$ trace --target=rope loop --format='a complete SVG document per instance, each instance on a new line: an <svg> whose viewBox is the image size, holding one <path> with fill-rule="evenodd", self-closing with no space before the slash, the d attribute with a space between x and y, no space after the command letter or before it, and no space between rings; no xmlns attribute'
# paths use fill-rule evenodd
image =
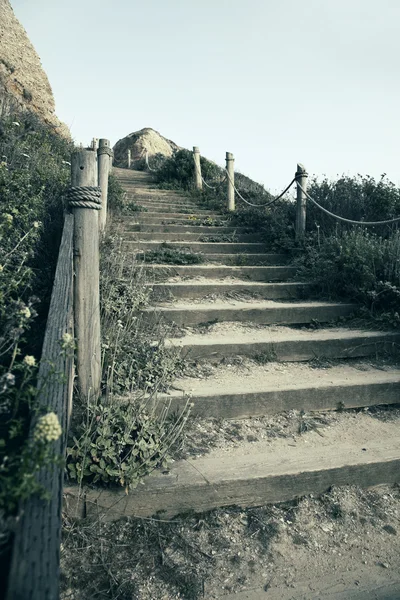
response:
<svg viewBox="0 0 400 600"><path fill-rule="evenodd" d="M68 204L70 208L88 208L96 210L101 210L101 188L96 186L74 186L69 188L67 192L67 196Z"/></svg>
<svg viewBox="0 0 400 600"><path fill-rule="evenodd" d="M105 154L106 154L111 157L112 155L113 157L113 152L111 148L106 146L105 146L98 148L97 152L98 156Z"/></svg>

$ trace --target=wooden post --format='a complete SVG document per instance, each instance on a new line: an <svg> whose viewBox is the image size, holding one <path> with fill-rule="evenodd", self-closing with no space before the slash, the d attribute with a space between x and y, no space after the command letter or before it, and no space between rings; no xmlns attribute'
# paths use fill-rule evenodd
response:
<svg viewBox="0 0 400 600"><path fill-rule="evenodd" d="M108 183L108 179L110 168L110 156L112 153L109 140L105 139L99 139L99 147L97 151L98 163L98 184L101 189L102 199L102 207L99 216L99 224L100 232L104 231L106 225L107 215Z"/></svg>
<svg viewBox="0 0 400 600"><path fill-rule="evenodd" d="M228 210L233 211L235 210L235 201L234 178L234 158L232 153L226 151L226 169L228 174L227 179L228 206Z"/></svg>
<svg viewBox="0 0 400 600"><path fill-rule="evenodd" d="M131 151L132 150L128 149L127 154L127 159L128 169L130 169L131 165Z"/></svg>
<svg viewBox="0 0 400 600"><path fill-rule="evenodd" d="M193 155L195 167L195 183L196 189L201 190L202 190L202 180L201 169L200 152L198 147L193 147Z"/></svg>
<svg viewBox="0 0 400 600"><path fill-rule="evenodd" d="M100 315L99 298L99 210L101 206L100 192L99 188L93 189L97 182L97 175L96 154L89 150L79 150L72 154L71 162L72 186L82 188L76 200L72 200L70 195L70 203L74 216L74 263L75 279L74 298L75 332L77 343L77 367L78 387L84 398L92 398L100 394L101 374Z"/></svg>
<svg viewBox="0 0 400 600"><path fill-rule="evenodd" d="M296 221L296 239L300 239L304 237L306 225L306 196L300 187L301 186L307 192L307 181L308 175L305 168L302 164L298 164L296 173L297 187L297 198Z"/></svg>
<svg viewBox="0 0 400 600"><path fill-rule="evenodd" d="M111 151L109 159L110 159L109 172L111 174L113 169L113 165L114 153L112 149L111 150Z"/></svg>
<svg viewBox="0 0 400 600"><path fill-rule="evenodd" d="M98 147L98 140L97 138L93 138L92 141L92 150L96 151Z"/></svg>

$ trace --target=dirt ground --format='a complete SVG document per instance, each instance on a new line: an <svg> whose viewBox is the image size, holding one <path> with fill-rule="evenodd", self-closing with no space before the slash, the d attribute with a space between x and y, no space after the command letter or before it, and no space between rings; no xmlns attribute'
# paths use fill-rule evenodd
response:
<svg viewBox="0 0 400 600"><path fill-rule="evenodd" d="M112 523L96 520L76 522L65 519L62 549L62 600L96 600L102 598L129 600L197 600L202 598L232 600L315 600L319 598L334 600L395 600L400 598L400 487L380 486L369 491L354 487L333 488L320 497L308 496L294 502L247 509L232 507L196 514L181 515L168 522L147 518L126 518ZM352 419L371 419L396 424L400 418L400 408L373 407L367 410L323 413L306 417L294 412L267 418L233 421L193 420L187 429L182 456L197 456L223 447L228 452L238 444L266 435L271 442L279 443L282 438L315 437L318 432L323 435Z"/></svg>
<svg viewBox="0 0 400 600"><path fill-rule="evenodd" d="M358 593L364 590L366 598L387 598L379 595L377 589L390 586L394 590L391 599L400 598L400 488L381 486L367 491L354 487L334 488L319 498L310 495L293 503L243 510L237 507L216 510L200 515L188 515L164 522L147 519L125 519L112 523L96 521L81 523L65 522L62 550L62 600L79 600L103 598L142 600L187 600L229 598L248 599L275 598L301 600L317 598L361 598ZM367 596L367 590L373 588L375 596ZM342 596L343 590L350 595Z"/></svg>

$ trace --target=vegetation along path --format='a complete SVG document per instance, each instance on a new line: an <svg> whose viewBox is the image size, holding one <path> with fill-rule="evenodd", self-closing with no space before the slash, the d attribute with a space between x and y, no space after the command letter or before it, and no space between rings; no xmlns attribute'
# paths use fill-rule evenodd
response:
<svg viewBox="0 0 400 600"><path fill-rule="evenodd" d="M207 418L236 419L262 418L290 411L299 411L299 428L311 434L303 437L232 436L233 443L214 440L212 452L198 450L177 461L167 470L150 475L141 486L127 495L122 491L116 503L116 492L105 490L88 491L88 510L107 509L116 517L131 514L149 516L158 512L169 516L189 510L201 511L236 504L245 507L290 500L305 494L323 492L332 485L356 484L366 486L397 482L400 463L400 443L396 421L380 422L363 411L354 419L343 418L335 411L337 425L321 432L314 411L331 411L399 402L400 369L375 360L377 353L390 350L400 342L400 334L332 326L332 322L350 315L356 307L350 304L307 300L307 282L293 282L295 271L284 254L270 254L250 231L228 226L219 213L201 209L183 192L155 189L149 173L122 169L114 169L129 199L142 208L132 216L123 218L122 234L126 251L142 258L157 282L153 285L154 308L147 309L149 320L161 313L172 333L166 345L181 348L192 368L161 398L175 410L182 408L190 396L200 433L207 447ZM337 362L331 369L315 369L315 364L328 358ZM315 328L315 323L330 325Z"/></svg>

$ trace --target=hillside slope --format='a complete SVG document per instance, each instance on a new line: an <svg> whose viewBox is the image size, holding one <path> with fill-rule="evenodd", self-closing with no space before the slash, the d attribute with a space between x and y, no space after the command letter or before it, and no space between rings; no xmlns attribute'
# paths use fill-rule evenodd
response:
<svg viewBox="0 0 400 600"><path fill-rule="evenodd" d="M9 0L0 0L0 111L7 114L11 108L20 108L34 112L46 123L54 127L65 137L70 137L68 129L55 115L55 102L50 84L41 64L40 59L25 30L15 16Z"/></svg>

